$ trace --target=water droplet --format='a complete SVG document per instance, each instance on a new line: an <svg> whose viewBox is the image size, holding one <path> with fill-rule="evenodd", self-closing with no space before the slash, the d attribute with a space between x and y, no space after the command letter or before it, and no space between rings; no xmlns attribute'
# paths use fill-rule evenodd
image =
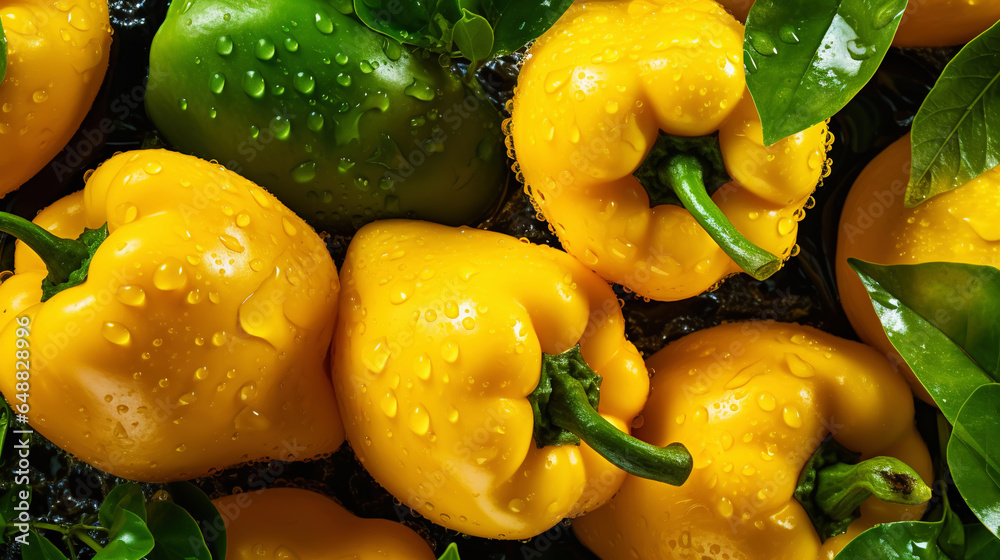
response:
<svg viewBox="0 0 1000 560"><path fill-rule="evenodd" d="M230 250L235 252L240 253L244 252L245 248L240 242L239 240L234 237L227 234L222 234L219 238L221 242L224 246Z"/></svg>
<svg viewBox="0 0 1000 560"><path fill-rule="evenodd" d="M334 60L337 64L342 66L346 65L349 61L349 56L343 53L339 53L335 55Z"/></svg>
<svg viewBox="0 0 1000 560"><path fill-rule="evenodd" d="M346 87L350 86L352 82L351 75L344 73L339 73L335 80L342 86Z"/></svg>
<svg viewBox="0 0 1000 560"><path fill-rule="evenodd" d="M227 336L224 331L220 331L215 333L212 337L212 344L217 347L225 345L227 341Z"/></svg>
<svg viewBox="0 0 1000 560"><path fill-rule="evenodd" d="M897 9L893 3L885 3L882 7L877 10L873 18L873 27L877 30L882 29L891 23L895 18L903 13L903 10Z"/></svg>
<svg viewBox="0 0 1000 560"><path fill-rule="evenodd" d="M251 218L249 214L245 212L242 212L237 215L236 220L236 224L240 227L246 227L250 224Z"/></svg>
<svg viewBox="0 0 1000 560"><path fill-rule="evenodd" d="M334 24L330 17L324 13L317 12L315 15L315 23L318 30L324 34L331 34L334 30Z"/></svg>
<svg viewBox="0 0 1000 560"><path fill-rule="evenodd" d="M125 428L121 423L122 422L117 422L113 430L113 434L118 438L121 439L127 438L128 434Z"/></svg>
<svg viewBox="0 0 1000 560"><path fill-rule="evenodd" d="M292 177L295 182L300 183L307 183L313 180L316 175L316 162L308 161L295 167L292 171Z"/></svg>
<svg viewBox="0 0 1000 560"><path fill-rule="evenodd" d="M123 304L135 307L143 305L145 301L145 292L140 286L125 285L118 288L116 294L116 298Z"/></svg>
<svg viewBox="0 0 1000 560"><path fill-rule="evenodd" d="M382 50L391 61L397 61L402 55L402 48L400 43L393 39L388 37L383 38Z"/></svg>
<svg viewBox="0 0 1000 560"><path fill-rule="evenodd" d="M124 326L118 323L112 322L105 322L102 327L102 335L109 341L117 345L125 346L129 344L130 340L130 331Z"/></svg>
<svg viewBox="0 0 1000 560"><path fill-rule="evenodd" d="M325 119L321 113L314 111L308 115L306 123L308 128L314 132L320 132L323 128L325 121Z"/></svg>
<svg viewBox="0 0 1000 560"><path fill-rule="evenodd" d="M289 138L291 131L291 124L288 119L280 115L276 115L271 121L270 125L270 129L275 138L279 140L285 140Z"/></svg>
<svg viewBox="0 0 1000 560"><path fill-rule="evenodd" d="M367 61L361 61L359 64L359 68L363 74L369 74L375 70L372 64Z"/></svg>
<svg viewBox="0 0 1000 560"><path fill-rule="evenodd" d="M32 97L34 102L38 104L43 103L48 100L48 94L43 90L38 90L33 93Z"/></svg>
<svg viewBox="0 0 1000 560"><path fill-rule="evenodd" d="M771 393L763 392L758 396L757 401L758 406L763 410L769 412L774 410L776 406L776 402L775 398Z"/></svg>
<svg viewBox="0 0 1000 560"><path fill-rule="evenodd" d="M374 343L363 355L362 360L365 367L374 373L381 373L385 368L390 356L389 344L384 336Z"/></svg>
<svg viewBox="0 0 1000 560"><path fill-rule="evenodd" d="M804 378L814 377L815 371L814 367L796 354L788 353L786 356L786 361L791 373L797 377Z"/></svg>
<svg viewBox="0 0 1000 560"><path fill-rule="evenodd" d="M283 229L288 236L295 236L297 233L297 229L293 223L286 217L282 217L282 223Z"/></svg>
<svg viewBox="0 0 1000 560"><path fill-rule="evenodd" d="M409 420L409 427L414 433L421 436L428 433L430 426L430 420L429 415L425 407L421 406L417 406L410 415Z"/></svg>
<svg viewBox="0 0 1000 560"><path fill-rule="evenodd" d="M299 48L299 43L293 37L289 37L284 40L284 45L286 49L290 52L296 52Z"/></svg>
<svg viewBox="0 0 1000 560"><path fill-rule="evenodd" d="M458 359L460 351L458 343L450 339L446 339L441 346L441 353L444 360L449 363L453 363Z"/></svg>
<svg viewBox="0 0 1000 560"><path fill-rule="evenodd" d="M513 498L515 499L510 500L508 504L508 508L511 512L516 513L520 513L523 509L525 505L524 501L518 498Z"/></svg>
<svg viewBox="0 0 1000 560"><path fill-rule="evenodd" d="M187 274L182 264L174 258L170 258L154 271L153 280L154 286L161 290L177 290L183 288L187 283L188 279Z"/></svg>
<svg viewBox="0 0 1000 560"><path fill-rule="evenodd" d="M798 428L802 427L803 423L799 410L792 405L784 407L782 417L785 424L792 428Z"/></svg>
<svg viewBox="0 0 1000 560"><path fill-rule="evenodd" d="M800 40L797 34L797 30L793 26L789 25L784 25L779 28L779 37L782 42L789 44L798 44Z"/></svg>
<svg viewBox="0 0 1000 560"><path fill-rule="evenodd" d="M234 424L237 430L258 431L262 431L270 428L271 423L267 417L257 411L253 410L249 407L244 407L237 415L234 421Z"/></svg>
<svg viewBox="0 0 1000 560"><path fill-rule="evenodd" d="M250 70L245 73L243 77L242 84L243 89L246 94L254 98L260 98L264 95L266 88L265 80L259 73L253 70Z"/></svg>
<svg viewBox="0 0 1000 560"><path fill-rule="evenodd" d="M414 370L418 378L425 381L429 379L431 373L432 367L430 356L423 352L421 355L417 357Z"/></svg>
<svg viewBox="0 0 1000 560"><path fill-rule="evenodd" d="M866 60L876 53L876 49L874 46L868 45L858 39L853 39L847 42L848 53L852 59L860 61Z"/></svg>
<svg viewBox="0 0 1000 560"><path fill-rule="evenodd" d="M734 513L734 506L732 502L726 497L721 497L718 507L718 510L721 516L725 518L730 518Z"/></svg>
<svg viewBox="0 0 1000 560"><path fill-rule="evenodd" d="M217 39L216 44L216 51L219 55L224 56L229 56L233 52L234 44L231 37L227 35L222 35Z"/></svg>
<svg viewBox="0 0 1000 560"><path fill-rule="evenodd" d="M398 402L395 394L393 390L389 389L386 394L382 399L380 405L382 411L387 417L392 418L396 416L398 408Z"/></svg>
<svg viewBox="0 0 1000 560"><path fill-rule="evenodd" d="M293 78L293 87L299 92L305 95L309 95L313 93L315 89L315 77L310 73L306 71L300 71L302 72L297 72Z"/></svg>
<svg viewBox="0 0 1000 560"><path fill-rule="evenodd" d="M241 401L246 402L250 401L256 398L258 394L255 384L251 382L248 382L241 387L239 395Z"/></svg>
<svg viewBox="0 0 1000 560"><path fill-rule="evenodd" d="M403 90L405 94L422 101L432 101L435 97L435 93L432 87L428 84L418 79L414 78L413 82Z"/></svg>
<svg viewBox="0 0 1000 560"><path fill-rule="evenodd" d="M780 235L787 235L793 232L796 226L796 222L789 218L782 218L779 222L777 228Z"/></svg>
<svg viewBox="0 0 1000 560"><path fill-rule="evenodd" d="M764 56L771 56L777 53L777 49L771 37L766 32L757 32L751 36L751 43L755 51Z"/></svg>
<svg viewBox="0 0 1000 560"><path fill-rule="evenodd" d="M275 45L268 38L259 38L256 43L254 51L255 55L259 60L266 61L272 59L275 54Z"/></svg>

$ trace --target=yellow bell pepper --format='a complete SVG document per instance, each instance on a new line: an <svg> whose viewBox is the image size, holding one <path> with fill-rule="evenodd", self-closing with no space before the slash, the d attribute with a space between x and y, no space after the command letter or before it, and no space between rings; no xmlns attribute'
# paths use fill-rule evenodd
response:
<svg viewBox="0 0 1000 560"><path fill-rule="evenodd" d="M254 492L239 493L214 500L214 504L225 522L227 537L226 560L319 560L334 559L369 560L387 559L400 560L435 560L430 548L415 532L403 525L382 519L368 519L358 518L330 499L311 491L289 488L273 488Z"/></svg>
<svg viewBox="0 0 1000 560"><path fill-rule="evenodd" d="M898 47L936 47L958 45L966 43L1000 20L1000 3L993 0L909 0L898 30L892 44ZM755 0L717 0L737 18L744 22Z"/></svg>
<svg viewBox="0 0 1000 560"><path fill-rule="evenodd" d="M0 286L0 389L16 412L26 414L32 427L52 442L82 460L119 477L145 481L188 479L247 460L303 459L335 451L344 438L325 360L333 333L339 284L335 268L324 243L312 229L263 189L216 164L162 149L118 154L90 175L84 190L61 199L38 215L34 224L8 214L0 214L0 228L21 238L15 254L15 274ZM88 248L73 240L85 231Z"/></svg>
<svg viewBox="0 0 1000 560"><path fill-rule="evenodd" d="M889 356L903 370L914 393L929 404L933 402L926 390L890 343L873 308L867 292L857 275L846 262L849 257L885 265L949 262L984 265L1000 268L1000 166L965 185L934 197L913 208L905 208L904 196L910 173L910 139L909 134L888 147L865 168L852 187L843 207L839 228L836 261L837 282L843 308L860 338Z"/></svg>
<svg viewBox="0 0 1000 560"><path fill-rule="evenodd" d="M574 530L584 544L604 560L635 559L737 558L747 560L832 558L849 540L876 523L920 519L931 490L919 479L932 480L930 456L914 425L914 402L903 380L883 357L869 347L829 335L809 327L771 322L731 323L694 333L668 345L646 362L653 375L651 394L635 434L649 443L679 440L691 450L695 465L689 481L678 489L629 476L612 502L575 522ZM853 466L832 463L817 471L815 504L833 521L849 523L845 532L822 542L804 505L792 498L804 466L827 435L867 460ZM887 504L872 496L872 489L878 497L908 504ZM873 488L851 484L856 477Z"/></svg>
<svg viewBox="0 0 1000 560"><path fill-rule="evenodd" d="M764 146L759 118L746 87L743 66L743 27L713 0L577 1L530 49L512 101L512 119L507 123L508 141L527 191L566 249L603 277L655 300L675 300L695 296L742 269L760 279L772 274L793 251L799 221L824 170L829 139L825 122L768 147Z"/></svg>
<svg viewBox="0 0 1000 560"><path fill-rule="evenodd" d="M97 94L108 66L112 32L106 0L71 2L52 0L12 0L0 4L0 21L7 39L7 72L0 83L0 170L0 197L15 190L39 171L67 144L82 122Z"/></svg>
<svg viewBox="0 0 1000 560"><path fill-rule="evenodd" d="M334 346L334 379L349 441L368 472L401 502L432 521L456 531L487 538L524 539L542 533L566 517L574 517L596 508L614 495L626 474L621 469L673 484L681 484L690 470L690 456L682 446L652 447L626 435L648 394L648 376L636 348L624 338L624 323L618 301L609 286L568 254L492 232L409 221L382 221L364 227L351 242L342 271L343 295Z"/></svg>

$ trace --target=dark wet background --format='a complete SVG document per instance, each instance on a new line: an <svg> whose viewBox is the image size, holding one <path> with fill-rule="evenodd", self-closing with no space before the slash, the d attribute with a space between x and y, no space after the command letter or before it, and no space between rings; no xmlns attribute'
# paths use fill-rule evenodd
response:
<svg viewBox="0 0 1000 560"><path fill-rule="evenodd" d="M629 337L646 356L683 335L730 320L773 319L808 324L847 338L855 337L837 301L832 260L841 205L853 180L875 155L906 132L917 108L954 50L890 51L876 77L830 124L836 140L832 150L833 172L816 194L817 205L800 224L799 243L802 252L769 280L759 283L744 275L729 278L717 291L680 302L645 302L621 291ZM109 3L115 32L109 73L97 100L80 131L97 130L104 118L114 122L111 133L78 134L54 161L27 184L0 201L0 208L29 218L56 199L83 187L83 173L117 152L140 148L156 138L141 105L151 39L166 13L167 0L113 0ZM380 488L362 468L347 445L327 460L304 463L270 462L229 469L216 476L194 481L212 497L275 485L302 486L334 497L357 515L399 520L418 531L440 554L449 542L457 541L463 558L488 560L596 558L577 542L565 523L529 541L502 542L466 537L443 529L415 515ZM34 498L31 507L34 520L76 524L84 517L95 514L105 494L120 480L72 459L38 436L32 446ZM483 226L538 243L559 245L544 223L535 220L535 210L517 185L511 185L503 205ZM516 59L510 56L483 69L480 77L499 108L508 99L516 77ZM934 412L920 405L919 418L932 450L936 449ZM0 258L5 271L13 268L13 242L6 234L0 240ZM332 237L328 243L339 266L348 239ZM17 548L0 544L0 559L20 559ZM11 483L1 474L0 493ZM88 549L82 550L81 560L93 556ZM147 497L159 488L147 485Z"/></svg>

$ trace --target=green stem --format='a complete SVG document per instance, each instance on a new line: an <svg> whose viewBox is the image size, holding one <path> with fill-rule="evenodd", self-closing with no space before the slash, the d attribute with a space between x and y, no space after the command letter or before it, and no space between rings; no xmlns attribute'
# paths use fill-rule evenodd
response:
<svg viewBox="0 0 1000 560"><path fill-rule="evenodd" d="M84 532L80 531L81 532L73 532L74 536L96 552L100 552L103 548L100 544L95 541L88 535Z"/></svg>
<svg viewBox="0 0 1000 560"><path fill-rule="evenodd" d="M0 230L17 238L28 246L42 259L48 270L48 279L56 286L69 280L70 274L80 268L89 255L86 245L76 240L59 238L41 227L23 218L4 212L0 212Z"/></svg>
<svg viewBox="0 0 1000 560"><path fill-rule="evenodd" d="M619 430L600 415L591 404L583 387L576 379L567 374L554 374L552 378L552 394L548 404L548 414L554 424L574 434L611 463L630 474L678 486L684 483L692 470L693 460L687 449L681 443L674 443L662 448L641 441Z"/></svg>
<svg viewBox="0 0 1000 560"><path fill-rule="evenodd" d="M54 531L67 535L69 535L71 528L53 524L38 522L34 522L36 523L32 523L32 528L36 529L40 529Z"/></svg>
<svg viewBox="0 0 1000 560"><path fill-rule="evenodd" d="M710 236L740 268L758 280L764 280L781 268L781 259L757 246L737 230L708 194L704 183L702 163L695 157L684 153L670 158L665 169L662 178L673 190L683 205Z"/></svg>
<svg viewBox="0 0 1000 560"><path fill-rule="evenodd" d="M913 469L901 461L892 457L880 456L853 465L840 463L823 468L817 473L816 484L816 505L832 519L844 519L851 516L863 502L873 495L886 502L910 505L917 505L929 500L932 492Z"/></svg>

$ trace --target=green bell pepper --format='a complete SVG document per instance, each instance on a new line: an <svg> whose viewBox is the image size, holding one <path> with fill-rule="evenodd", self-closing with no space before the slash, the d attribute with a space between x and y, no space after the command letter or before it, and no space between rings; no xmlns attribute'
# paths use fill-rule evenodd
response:
<svg viewBox="0 0 1000 560"><path fill-rule="evenodd" d="M405 46L364 26L356 17L348 0L297 0L175 0L152 43L146 110L164 138L177 148L206 159L213 159L265 187L317 229L347 233L372 220L394 217L409 217L455 225L476 223L496 204L504 187L507 170L499 112L432 53Z"/></svg>

